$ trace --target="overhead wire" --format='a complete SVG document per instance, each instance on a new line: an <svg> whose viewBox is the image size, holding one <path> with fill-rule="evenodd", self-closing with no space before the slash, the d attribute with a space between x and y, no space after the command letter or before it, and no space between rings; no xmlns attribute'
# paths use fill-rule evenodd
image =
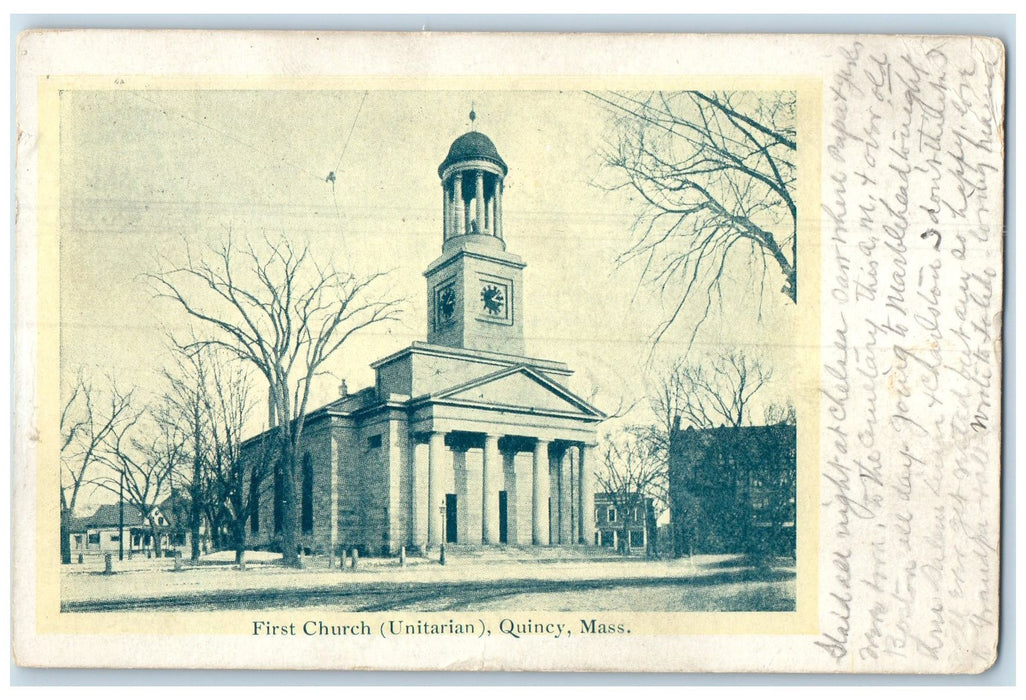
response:
<svg viewBox="0 0 1026 700"><path fill-rule="evenodd" d="M335 185L337 177L369 92L365 91L346 136L334 170L330 171L327 178L323 178L310 169L258 146L235 135L226 130L215 127L209 121L191 116L181 110L175 109L149 97L136 90L133 95L157 108L167 118L175 116L187 122L201 127L262 156L275 164L283 164L318 181L330 184L333 206L336 217L341 227L343 219L337 198ZM342 242L345 246L345 234L341 229L338 233L344 238Z"/></svg>
<svg viewBox="0 0 1026 700"><path fill-rule="evenodd" d="M310 170L291 161L284 157L280 157L240 138L226 131L219 129L204 121L190 116L181 111L170 108L138 92L132 92L138 98L155 106L166 116L170 117L172 113L182 119L193 124L200 126L266 157L276 163L281 163L321 181L321 177Z"/></svg>

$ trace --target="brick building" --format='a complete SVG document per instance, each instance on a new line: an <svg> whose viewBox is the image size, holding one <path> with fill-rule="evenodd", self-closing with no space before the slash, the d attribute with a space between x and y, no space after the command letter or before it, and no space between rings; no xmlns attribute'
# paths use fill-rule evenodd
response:
<svg viewBox="0 0 1026 700"><path fill-rule="evenodd" d="M711 429L676 429L671 432L670 446L669 487L672 532L675 554L680 555L692 553L738 553L795 556L796 428L792 423L764 426L723 427Z"/></svg>
<svg viewBox="0 0 1026 700"><path fill-rule="evenodd" d="M637 501L637 505L626 510L617 506L613 497L607 493L596 493L594 497L595 509L595 545L623 551L625 535L631 549L642 553L647 551L649 543L649 532L653 510L652 498L637 497L623 500Z"/></svg>

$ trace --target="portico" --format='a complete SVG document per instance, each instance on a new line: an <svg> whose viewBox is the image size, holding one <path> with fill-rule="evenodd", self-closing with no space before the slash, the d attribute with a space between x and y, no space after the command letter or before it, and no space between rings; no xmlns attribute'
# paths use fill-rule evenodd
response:
<svg viewBox="0 0 1026 700"><path fill-rule="evenodd" d="M465 544L530 544L537 545L586 543L584 534L593 530L592 513L583 509L592 496L586 496L590 444L550 438L454 431L417 433L413 436L411 480L427 482L428 489L414 493L411 517L427 527L413 531L411 543L429 549L443 542Z"/></svg>

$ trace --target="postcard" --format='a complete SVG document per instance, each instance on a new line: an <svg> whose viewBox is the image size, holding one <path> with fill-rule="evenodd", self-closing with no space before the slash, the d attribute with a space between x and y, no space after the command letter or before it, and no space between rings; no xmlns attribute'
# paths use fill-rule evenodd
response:
<svg viewBox="0 0 1026 700"><path fill-rule="evenodd" d="M48 667L613 671L981 673L996 661L999 613L1005 49L995 38L960 36L423 34L75 30L27 32L18 41L17 114L13 648L17 664Z"/></svg>

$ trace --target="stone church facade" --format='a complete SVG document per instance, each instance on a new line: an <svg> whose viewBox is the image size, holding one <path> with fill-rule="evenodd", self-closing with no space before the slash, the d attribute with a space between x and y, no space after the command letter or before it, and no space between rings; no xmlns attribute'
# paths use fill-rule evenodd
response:
<svg viewBox="0 0 1026 700"><path fill-rule="evenodd" d="M426 552L444 542L474 545L551 545L595 542L593 479L597 425L605 416L562 384L573 372L565 363L525 355L523 260L508 249L503 226L503 182L508 168L489 137L472 130L456 139L438 170L442 192L443 237L441 254L425 271L427 291L427 342L418 342L373 363L375 385L340 398L308 414L296 487L302 547L318 553L357 547L364 554L395 554L403 547L412 552ZM266 488L249 526L251 546L272 546L281 524L274 507L274 489Z"/></svg>

